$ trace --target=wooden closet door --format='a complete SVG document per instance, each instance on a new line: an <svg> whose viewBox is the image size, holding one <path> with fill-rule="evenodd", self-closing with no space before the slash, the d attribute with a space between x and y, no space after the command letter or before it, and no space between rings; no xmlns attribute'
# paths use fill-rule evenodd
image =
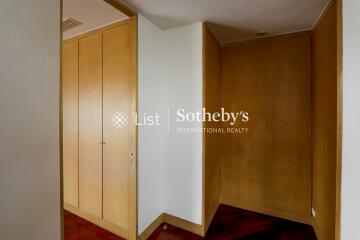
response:
<svg viewBox="0 0 360 240"><path fill-rule="evenodd" d="M245 127L249 130L247 134L226 134L222 135L221 165L221 176L222 202L239 207L301 222L309 223L311 219L311 99L311 38L309 34L304 32L277 37L260 39L227 46L222 49L222 71L223 77L222 87L223 105L228 111L237 112L244 110L249 112L250 120L246 123L237 122L235 127ZM223 123L223 127L231 127L230 122Z"/></svg>
<svg viewBox="0 0 360 240"><path fill-rule="evenodd" d="M78 207L78 162L78 89L78 41L74 41L63 44L62 84L63 108L62 106L63 120L63 168L64 190L64 202L73 206Z"/></svg>
<svg viewBox="0 0 360 240"><path fill-rule="evenodd" d="M104 172L103 183L103 214L104 219L121 227L127 230L129 229L129 219L130 207L129 203L130 197L130 164L129 159L131 139L131 119L132 115L131 111L132 95L131 76L132 66L130 30L129 24L125 24L118 27L103 32L103 99L104 103L103 108L103 135L105 144L103 155Z"/></svg>
<svg viewBox="0 0 360 240"><path fill-rule="evenodd" d="M79 185L79 201L80 209L86 212L94 215L98 217L102 217L102 129L102 35L100 33L83 38L79 42Z"/></svg>

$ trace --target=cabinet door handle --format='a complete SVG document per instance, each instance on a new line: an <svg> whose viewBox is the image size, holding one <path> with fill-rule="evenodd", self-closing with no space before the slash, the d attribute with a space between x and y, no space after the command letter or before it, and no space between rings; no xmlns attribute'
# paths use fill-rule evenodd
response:
<svg viewBox="0 0 360 240"><path fill-rule="evenodd" d="M130 157L129 155L130 161L130 166L132 167L134 164L134 153L132 152L130 152Z"/></svg>

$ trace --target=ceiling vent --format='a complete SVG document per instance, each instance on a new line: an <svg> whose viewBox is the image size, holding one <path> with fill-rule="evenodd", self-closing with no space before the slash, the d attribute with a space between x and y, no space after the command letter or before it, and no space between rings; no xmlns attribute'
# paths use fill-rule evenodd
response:
<svg viewBox="0 0 360 240"><path fill-rule="evenodd" d="M69 30L79 26L83 24L83 23L80 22L76 20L71 18L68 18L62 21L62 25L61 28L62 32L65 32Z"/></svg>

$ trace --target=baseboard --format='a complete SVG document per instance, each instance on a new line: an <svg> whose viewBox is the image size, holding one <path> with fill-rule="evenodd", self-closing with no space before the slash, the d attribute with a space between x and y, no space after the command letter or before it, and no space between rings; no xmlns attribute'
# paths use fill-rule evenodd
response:
<svg viewBox="0 0 360 240"><path fill-rule="evenodd" d="M220 203L218 203L216 208L214 208L210 215L210 218L206 220L205 219L204 236L208 230L209 227L213 219L214 218L217 211L220 205Z"/></svg>
<svg viewBox="0 0 360 240"><path fill-rule="evenodd" d="M91 214L87 213L83 211L78 208L66 203L64 203L64 209L69 212L94 224L114 234L123 238L128 239L129 237L129 232L121 227L106 221L107 220L101 219Z"/></svg>
<svg viewBox="0 0 360 240"><path fill-rule="evenodd" d="M204 228L202 225L196 224L186 220L173 216L169 214L164 213L164 222L166 223L174 226L187 231L203 237L204 235Z"/></svg>
<svg viewBox="0 0 360 240"><path fill-rule="evenodd" d="M230 199L223 198L222 197L220 201L222 205L223 204L238 208L255 212L272 216L282 218L288 220L297 222L305 224L312 225L312 218L310 214L310 209L309 211L309 215L301 215L289 213L281 210L263 206L261 206L254 204L249 204L242 201L238 201Z"/></svg>
<svg viewBox="0 0 360 240"><path fill-rule="evenodd" d="M176 227L195 234L203 237L204 235L204 228L202 225L196 224L186 220L173 216L169 214L163 213L152 222L139 236L139 240L145 240L160 226L164 223L169 224Z"/></svg>
<svg viewBox="0 0 360 240"><path fill-rule="evenodd" d="M140 234L138 239L141 240L145 240L149 237L150 237L152 233L154 233L156 229L164 223L164 214L161 214Z"/></svg>
<svg viewBox="0 0 360 240"><path fill-rule="evenodd" d="M321 240L321 237L318 230L318 227L315 221L313 221L313 228L316 236L318 240Z"/></svg>

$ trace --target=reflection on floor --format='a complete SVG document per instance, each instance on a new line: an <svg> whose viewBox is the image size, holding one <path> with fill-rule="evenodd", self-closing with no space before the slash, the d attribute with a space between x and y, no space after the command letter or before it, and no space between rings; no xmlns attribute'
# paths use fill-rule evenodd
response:
<svg viewBox="0 0 360 240"><path fill-rule="evenodd" d="M297 223L269 216L235 208L224 205L221 205L216 214L205 239L210 240L317 240L311 226ZM65 236L65 240L122 240L122 239L66 211L64 216ZM165 231L162 225L150 236L149 240L199 240L203 238L172 226L168 225Z"/></svg>
<svg viewBox="0 0 360 240"><path fill-rule="evenodd" d="M290 240L316 240L316 237L311 226L297 223L269 216L235 208L224 205L221 205L218 210L211 224L205 239L210 240ZM168 225L165 231L163 227L158 228L148 240L196 240L201 238L193 234Z"/></svg>
<svg viewBox="0 0 360 240"><path fill-rule="evenodd" d="M123 239L107 231L100 228L95 225L72 214L66 211L64 213L64 240L123 240Z"/></svg>

